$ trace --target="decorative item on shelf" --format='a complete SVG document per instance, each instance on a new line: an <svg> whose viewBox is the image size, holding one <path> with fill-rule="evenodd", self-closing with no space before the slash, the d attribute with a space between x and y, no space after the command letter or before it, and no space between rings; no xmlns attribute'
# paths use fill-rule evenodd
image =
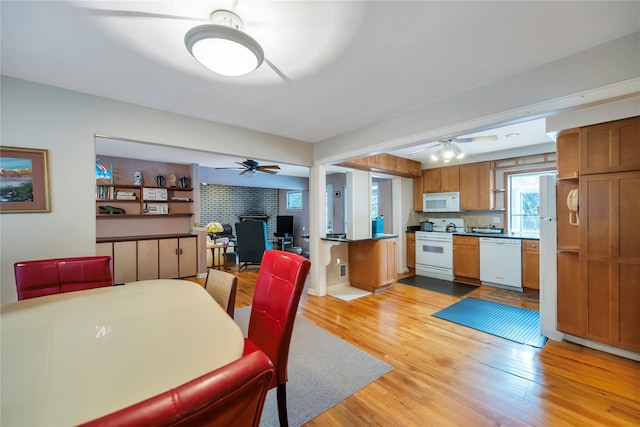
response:
<svg viewBox="0 0 640 427"><path fill-rule="evenodd" d="M134 175L133 184L136 185L143 185L143 176L142 171L134 171Z"/></svg>
<svg viewBox="0 0 640 427"><path fill-rule="evenodd" d="M217 233L221 233L224 229L221 223L213 221L208 224L207 223L206 229L207 233L211 236L212 240L217 238Z"/></svg>
<svg viewBox="0 0 640 427"><path fill-rule="evenodd" d="M188 188L190 184L190 180L188 177L184 176L183 175L180 179L180 181L182 188Z"/></svg>
<svg viewBox="0 0 640 427"><path fill-rule="evenodd" d="M126 213L124 209L116 207L110 206L100 206L98 207L100 215L101 214L124 214Z"/></svg>
<svg viewBox="0 0 640 427"><path fill-rule="evenodd" d="M171 173L169 176L168 183L168 187L176 187L177 185L177 178L176 173Z"/></svg>
<svg viewBox="0 0 640 427"><path fill-rule="evenodd" d="M158 174L155 178L157 186L160 187L164 187L165 185L166 179L164 175L160 174Z"/></svg>
<svg viewBox="0 0 640 427"><path fill-rule="evenodd" d="M109 170L100 162L100 158L96 158L96 180L97 184L114 184L113 169L112 164Z"/></svg>

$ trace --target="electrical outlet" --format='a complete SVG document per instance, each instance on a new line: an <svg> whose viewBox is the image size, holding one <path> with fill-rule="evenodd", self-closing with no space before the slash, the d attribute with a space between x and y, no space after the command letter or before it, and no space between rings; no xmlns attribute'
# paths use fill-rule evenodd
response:
<svg viewBox="0 0 640 427"><path fill-rule="evenodd" d="M493 223L495 224L499 224L501 222L501 218L498 216L494 216L493 219Z"/></svg>

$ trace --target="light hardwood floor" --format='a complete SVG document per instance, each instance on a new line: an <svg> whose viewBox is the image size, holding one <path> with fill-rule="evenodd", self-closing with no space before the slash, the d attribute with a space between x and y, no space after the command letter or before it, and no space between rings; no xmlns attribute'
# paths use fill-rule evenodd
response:
<svg viewBox="0 0 640 427"><path fill-rule="evenodd" d="M433 313L456 302L459 298L397 283L389 290L348 302L331 297L313 297L304 292L298 311L299 315L391 365L393 370L306 424L310 426L619 426L640 426L640 363L569 343L550 341L541 349L522 345L433 317ZM239 277L236 308L251 305L258 269L255 265L240 273L230 270ZM489 295L494 289L484 287L468 295L537 310L537 303L496 298Z"/></svg>

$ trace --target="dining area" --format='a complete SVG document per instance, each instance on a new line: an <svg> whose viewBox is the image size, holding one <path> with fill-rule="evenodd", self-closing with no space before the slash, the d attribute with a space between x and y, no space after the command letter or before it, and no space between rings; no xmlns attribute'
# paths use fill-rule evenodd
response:
<svg viewBox="0 0 640 427"><path fill-rule="evenodd" d="M70 425L104 426L117 425L190 425L237 426L258 425L268 389L277 387L280 424L287 425L286 392L288 349L298 304L310 265L307 259L288 252L271 250L265 251L258 275L246 338L233 317L236 283L234 274L211 269L204 286L189 280L173 279L145 280L114 286L110 257L86 257L28 261L14 264L18 301L0 306L0 321L2 336L1 361L1 424L5 426Z"/></svg>

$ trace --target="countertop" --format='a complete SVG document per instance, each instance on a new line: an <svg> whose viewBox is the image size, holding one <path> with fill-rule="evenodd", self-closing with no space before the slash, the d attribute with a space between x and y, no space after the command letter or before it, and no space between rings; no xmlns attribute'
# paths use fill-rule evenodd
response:
<svg viewBox="0 0 640 427"><path fill-rule="evenodd" d="M467 236L474 237L481 237L504 238L508 238L524 240L539 240L539 235L528 233L517 233L513 234L509 233L487 233L477 232L467 233L462 231L450 233L453 235ZM406 233L415 233L415 230L407 230Z"/></svg>
<svg viewBox="0 0 640 427"><path fill-rule="evenodd" d="M333 237L322 237L321 240L339 242L351 242L369 240L377 240L386 239L397 238L400 236L393 234L376 234L371 237L372 238L358 239L352 240L352 239Z"/></svg>

